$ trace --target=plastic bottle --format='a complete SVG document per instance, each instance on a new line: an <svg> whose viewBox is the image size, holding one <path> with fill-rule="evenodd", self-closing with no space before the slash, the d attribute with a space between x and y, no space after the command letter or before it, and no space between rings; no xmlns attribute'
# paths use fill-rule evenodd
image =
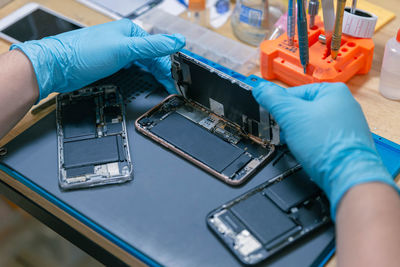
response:
<svg viewBox="0 0 400 267"><path fill-rule="evenodd" d="M280 1L262 0L237 0L235 8L231 17L231 23L233 31L237 38L246 43L257 46L265 39L265 36L271 35L271 31L275 30L274 24L283 14L284 9Z"/></svg>
<svg viewBox="0 0 400 267"><path fill-rule="evenodd" d="M400 100L400 29L399 29L396 37L391 38L386 44L381 72L379 88L380 92L384 97L395 100Z"/></svg>

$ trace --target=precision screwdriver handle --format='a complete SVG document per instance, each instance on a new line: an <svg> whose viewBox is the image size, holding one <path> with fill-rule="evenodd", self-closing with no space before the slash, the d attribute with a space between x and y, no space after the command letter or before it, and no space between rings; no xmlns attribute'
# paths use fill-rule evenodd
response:
<svg viewBox="0 0 400 267"><path fill-rule="evenodd" d="M310 18L309 27L312 28L315 24L315 17L318 13L319 5L319 0L310 0L309 3L308 10L308 14L309 12Z"/></svg>
<svg viewBox="0 0 400 267"><path fill-rule="evenodd" d="M309 57L308 40L307 21L305 20L301 20L303 21L298 20L298 39L300 54L300 61L303 66L308 65L309 61Z"/></svg>
<svg viewBox="0 0 400 267"><path fill-rule="evenodd" d="M336 18L335 22L334 31L332 35L331 48L331 55L333 59L336 59L341 43L342 27L344 11L346 0L338 0L337 3Z"/></svg>
<svg viewBox="0 0 400 267"><path fill-rule="evenodd" d="M352 2L351 11L352 14L355 14L357 4L357 0L353 0Z"/></svg>
<svg viewBox="0 0 400 267"><path fill-rule="evenodd" d="M297 3L298 15L297 21L298 31L298 35L299 53L300 61L305 73L306 73L306 68L309 62L309 56L308 37L308 33L307 20L304 7L303 0L299 0Z"/></svg>
<svg viewBox="0 0 400 267"><path fill-rule="evenodd" d="M289 0L288 3L288 9L287 24L287 28L288 44L292 46L294 43L295 29L296 17L295 0Z"/></svg>

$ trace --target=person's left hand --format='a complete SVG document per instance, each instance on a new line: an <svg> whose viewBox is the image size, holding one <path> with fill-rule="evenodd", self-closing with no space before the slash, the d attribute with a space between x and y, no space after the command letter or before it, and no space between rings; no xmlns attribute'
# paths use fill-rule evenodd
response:
<svg viewBox="0 0 400 267"><path fill-rule="evenodd" d="M12 45L9 50L20 49L31 60L36 76L40 92L39 101L52 92L69 92L83 87L93 82L116 72L131 62L136 61L145 66L166 88L169 93L176 93L170 71L170 59L166 56L180 50L185 44L185 39L181 34L169 35L150 35L141 28L128 19L120 20L72 31L38 40Z"/></svg>

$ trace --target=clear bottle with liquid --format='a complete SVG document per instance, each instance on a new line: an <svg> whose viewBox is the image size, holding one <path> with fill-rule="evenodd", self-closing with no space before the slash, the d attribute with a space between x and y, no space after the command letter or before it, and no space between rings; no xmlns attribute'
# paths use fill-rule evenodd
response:
<svg viewBox="0 0 400 267"><path fill-rule="evenodd" d="M381 71L380 81L379 88L380 92L384 97L395 100L400 100L400 28L397 33L397 36L392 38L386 43L383 61Z"/></svg>
<svg viewBox="0 0 400 267"><path fill-rule="evenodd" d="M274 25L277 20L283 15L284 11L283 3L281 1L259 0L237 0L236 5L231 17L231 23L233 31L237 38L244 42L257 47L265 38L265 37L270 35L275 28Z"/></svg>

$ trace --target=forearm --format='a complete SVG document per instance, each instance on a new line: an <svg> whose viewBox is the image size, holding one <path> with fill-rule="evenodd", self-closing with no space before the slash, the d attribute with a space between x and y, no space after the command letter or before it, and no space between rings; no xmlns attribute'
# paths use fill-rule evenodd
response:
<svg viewBox="0 0 400 267"><path fill-rule="evenodd" d="M0 135L0 139L22 118L35 102L38 98L39 94L38 86L36 80L35 74L30 61L23 53L18 50L14 50L0 55Z"/></svg>
<svg viewBox="0 0 400 267"><path fill-rule="evenodd" d="M366 183L351 188L345 195L341 201L337 213L337 222L336 226L337 230L337 253L339 266L399 266L400 262L400 198L398 193L394 188L382 183Z"/></svg>

